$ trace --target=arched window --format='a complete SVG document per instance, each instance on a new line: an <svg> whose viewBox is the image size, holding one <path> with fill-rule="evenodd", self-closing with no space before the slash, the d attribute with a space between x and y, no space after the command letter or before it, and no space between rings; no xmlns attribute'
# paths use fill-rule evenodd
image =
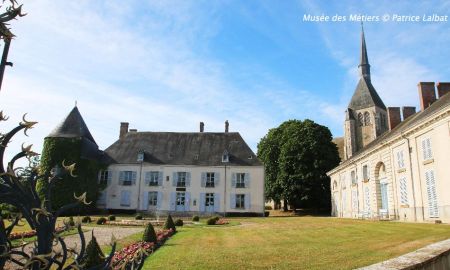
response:
<svg viewBox="0 0 450 270"><path fill-rule="evenodd" d="M371 124L370 116L369 112L365 112L364 115L364 125L366 125L366 126Z"/></svg>
<svg viewBox="0 0 450 270"><path fill-rule="evenodd" d="M359 126L363 126L364 125L364 121L362 113L358 113L358 122Z"/></svg>

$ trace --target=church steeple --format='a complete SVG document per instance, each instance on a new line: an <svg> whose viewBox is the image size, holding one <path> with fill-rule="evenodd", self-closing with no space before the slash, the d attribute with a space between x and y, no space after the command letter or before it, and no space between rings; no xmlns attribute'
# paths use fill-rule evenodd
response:
<svg viewBox="0 0 450 270"><path fill-rule="evenodd" d="M366 79L370 81L370 64L369 64L367 52L365 38L364 34L364 30L362 22L361 23L361 48L360 63L358 67L359 68L361 77Z"/></svg>

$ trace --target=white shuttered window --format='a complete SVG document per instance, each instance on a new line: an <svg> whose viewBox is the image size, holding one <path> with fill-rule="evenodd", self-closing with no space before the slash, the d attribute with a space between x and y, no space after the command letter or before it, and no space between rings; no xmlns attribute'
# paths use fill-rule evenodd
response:
<svg viewBox="0 0 450 270"><path fill-rule="evenodd" d="M430 170L425 172L425 177L427 189L428 203L429 218L430 217L438 217L439 215L438 210L437 199L436 188L434 172L433 170Z"/></svg>
<svg viewBox="0 0 450 270"><path fill-rule="evenodd" d="M422 140L422 148L423 160L427 160L432 159L433 155L432 156L432 151L431 138L427 138Z"/></svg>
<svg viewBox="0 0 450 270"><path fill-rule="evenodd" d="M402 177L399 179L400 197L400 201L402 205L407 205L408 203L408 197L406 177Z"/></svg>

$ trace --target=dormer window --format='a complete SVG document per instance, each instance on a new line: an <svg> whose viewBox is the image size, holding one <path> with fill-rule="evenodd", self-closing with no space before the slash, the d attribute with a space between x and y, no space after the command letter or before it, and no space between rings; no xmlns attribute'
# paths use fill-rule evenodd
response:
<svg viewBox="0 0 450 270"><path fill-rule="evenodd" d="M223 153L222 158L222 162L227 163L229 162L229 154L227 150L226 149Z"/></svg>
<svg viewBox="0 0 450 270"><path fill-rule="evenodd" d="M144 151L142 150L141 149L138 153L137 157L137 161L139 162L143 162L144 160Z"/></svg>

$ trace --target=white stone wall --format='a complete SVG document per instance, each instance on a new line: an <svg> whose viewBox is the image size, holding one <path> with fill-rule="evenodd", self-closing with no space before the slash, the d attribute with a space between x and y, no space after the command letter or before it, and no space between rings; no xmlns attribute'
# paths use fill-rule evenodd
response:
<svg viewBox="0 0 450 270"><path fill-rule="evenodd" d="M450 223L450 110L448 107L423 120L415 126L392 138L388 141L384 141L375 147L357 155L348 162L339 166L328 173L331 179L332 207L332 215L339 217L354 218L385 218L380 215L381 202L380 180L387 183L388 218L404 221L430 221L439 220ZM426 177L431 170L434 175L435 200L437 205L437 215L430 217L430 203L434 200L429 200L432 189ZM431 158L424 159L422 145L423 139L430 139L431 145ZM369 181L363 181L363 165L368 165L370 173ZM357 183L352 186L351 177L352 170L357 174ZM385 167L384 177L380 178L379 167L381 163ZM352 203L352 192L358 192L358 202ZM403 164L399 164L398 151L403 152ZM370 212L367 206L367 200L370 205ZM341 180L345 178L345 184Z"/></svg>
<svg viewBox="0 0 450 270"><path fill-rule="evenodd" d="M106 193L106 204L104 207L108 209L123 209L143 211L173 211L173 201L171 193L176 192L177 187L173 186L173 173L180 172L190 172L190 185L186 187L186 191L189 195L185 204L189 204L187 212L196 212L200 211L201 197L201 193L214 193L219 195L218 198L219 204L218 213L231 212L239 212L264 213L264 166L215 166L206 167L198 166L158 166L143 163L142 165L136 164L131 165L121 164L116 164L109 166L108 171L112 174L108 186L103 192ZM248 209L235 209L230 206L232 194L244 194L250 198L250 204ZM151 171L162 171L163 179L161 186L150 186L145 184L145 173ZM119 185L119 181L120 171L136 171L136 184L131 186L125 186ZM213 172L218 173L219 179L218 183L212 188L202 187L201 184L202 173ZM249 176L249 186L244 188L238 188L232 187L233 177L233 173L247 173ZM161 201L159 207L149 207L145 202L145 192L154 191L161 192ZM131 191L131 202L130 206L121 206L120 202L122 189Z"/></svg>

